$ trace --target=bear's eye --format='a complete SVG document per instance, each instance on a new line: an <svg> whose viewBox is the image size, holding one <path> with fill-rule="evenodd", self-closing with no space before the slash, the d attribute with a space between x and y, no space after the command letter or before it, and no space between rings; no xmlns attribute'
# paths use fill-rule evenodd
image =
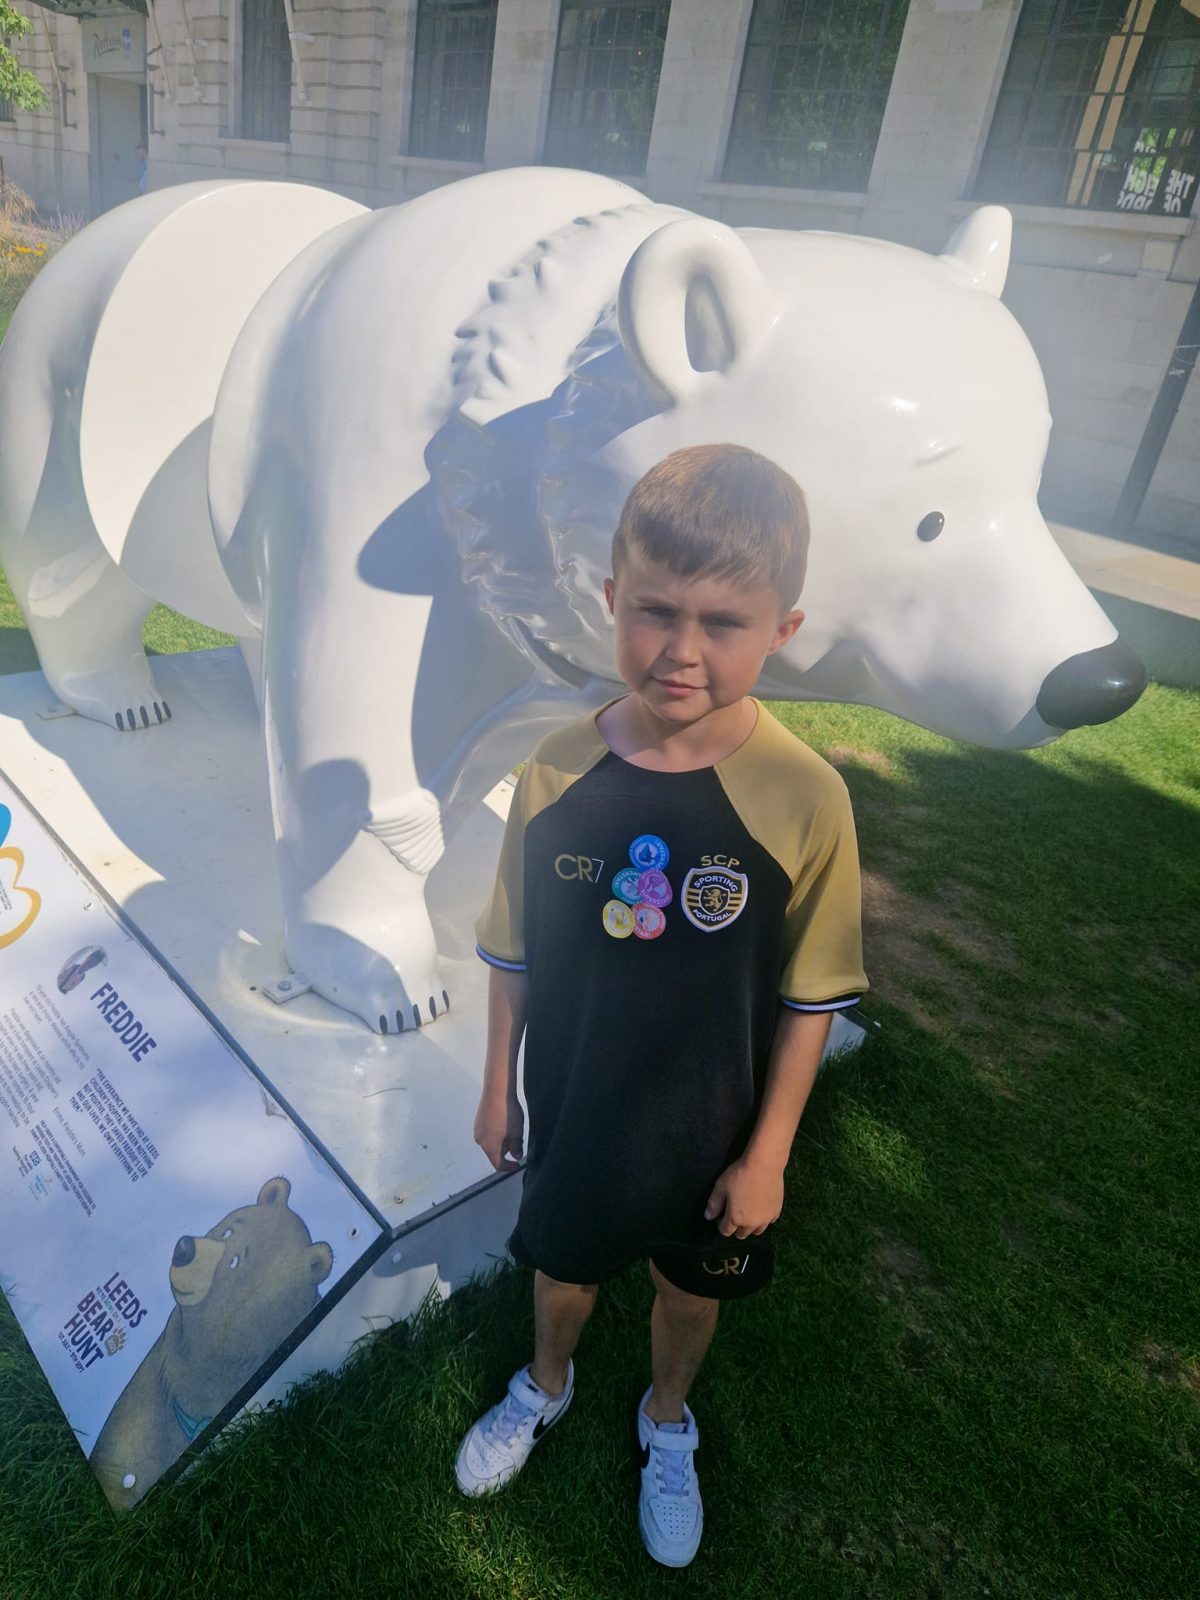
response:
<svg viewBox="0 0 1200 1600"><path fill-rule="evenodd" d="M232 1236L233 1228L226 1228L221 1235L221 1240L227 1240Z"/></svg>
<svg viewBox="0 0 1200 1600"><path fill-rule="evenodd" d="M237 1268L240 1262L240 1255L235 1254L229 1262L229 1269L232 1270Z"/></svg>
<svg viewBox="0 0 1200 1600"><path fill-rule="evenodd" d="M917 537L924 542L930 542L939 535L945 524L945 516L939 511L934 511L927 514L922 518L917 527Z"/></svg>

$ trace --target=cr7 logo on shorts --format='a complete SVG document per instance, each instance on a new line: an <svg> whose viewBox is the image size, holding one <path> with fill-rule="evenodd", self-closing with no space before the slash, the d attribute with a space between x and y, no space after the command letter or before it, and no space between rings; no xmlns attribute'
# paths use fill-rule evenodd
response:
<svg viewBox="0 0 1200 1600"><path fill-rule="evenodd" d="M604 866L604 859L580 854L563 853L556 857L554 864L556 874L565 881L580 881L593 884L598 882Z"/></svg>

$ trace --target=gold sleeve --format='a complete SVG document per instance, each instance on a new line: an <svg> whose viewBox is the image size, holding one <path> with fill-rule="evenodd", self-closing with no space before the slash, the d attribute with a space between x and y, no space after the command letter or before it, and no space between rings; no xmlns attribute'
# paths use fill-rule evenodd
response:
<svg viewBox="0 0 1200 1600"><path fill-rule="evenodd" d="M842 785L838 794L826 797L814 821L811 839L812 849L795 879L786 914L780 999L796 1009L830 1009L833 1001L849 1002L868 988L862 957L860 872L856 837L849 797Z"/></svg>
<svg viewBox="0 0 1200 1600"><path fill-rule="evenodd" d="M505 826L496 876L489 900L475 924L478 954L490 964L513 970L524 970L525 958L524 929L524 839L527 820L525 804L530 783L531 767L527 766L519 778L514 792Z"/></svg>
<svg viewBox="0 0 1200 1600"><path fill-rule="evenodd" d="M752 738L716 769L727 794L751 835L773 855L792 885L785 916L784 953L779 992L783 1003L797 1009L826 1010L848 1005L869 986L862 965L860 877L856 837L849 795L843 780L833 768L760 706L758 723Z"/></svg>
<svg viewBox="0 0 1200 1600"><path fill-rule="evenodd" d="M524 911L525 833L531 821L544 809L552 805L608 752L596 726L595 715L587 714L546 736L539 744L518 779L506 823L495 881L490 900L475 924L478 954L489 964L511 970L524 970L526 957Z"/></svg>

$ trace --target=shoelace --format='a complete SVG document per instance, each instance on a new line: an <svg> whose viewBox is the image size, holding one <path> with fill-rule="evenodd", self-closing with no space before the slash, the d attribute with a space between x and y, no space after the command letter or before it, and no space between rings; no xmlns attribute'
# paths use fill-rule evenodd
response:
<svg viewBox="0 0 1200 1600"><path fill-rule="evenodd" d="M487 1443L493 1445L499 1442L508 1443L515 1439L517 1432L525 1421L534 1414L534 1409L526 1405L510 1392L497 1415L487 1429L484 1436Z"/></svg>
<svg viewBox="0 0 1200 1600"><path fill-rule="evenodd" d="M665 1494L675 1496L683 1496L687 1493L688 1479L691 1466L691 1452L687 1451L656 1448L652 1443L652 1447L656 1460L656 1474Z"/></svg>

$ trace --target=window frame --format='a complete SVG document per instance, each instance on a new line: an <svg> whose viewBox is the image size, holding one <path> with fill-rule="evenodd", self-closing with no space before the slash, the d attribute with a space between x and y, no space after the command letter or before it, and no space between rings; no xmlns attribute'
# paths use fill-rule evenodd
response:
<svg viewBox="0 0 1200 1600"><path fill-rule="evenodd" d="M6 125L15 124L17 107L15 102L0 95L0 124ZM13 40L10 36L0 36L0 42L12 52Z"/></svg>
<svg viewBox="0 0 1200 1600"><path fill-rule="evenodd" d="M261 145L290 146L294 90L294 60L286 10L282 0L241 0L236 8L237 24L232 44L236 66L237 97L231 120L233 138ZM286 58L282 50L274 52L280 61L286 60L286 98L281 93L275 111L277 115L286 112L280 138L280 126L270 126L267 131L254 131L253 109L256 103L248 92L250 81L247 72L247 14L252 6L277 9L277 17L283 18L280 36L286 46Z"/></svg>
<svg viewBox="0 0 1200 1600"><path fill-rule="evenodd" d="M542 150L542 164L582 168L616 177L642 179L645 175L656 111L672 0L561 0ZM627 81L618 88L613 85L613 60L618 52L635 55L647 46L658 59L651 64L652 87L645 100L645 120L632 147L633 159L596 160L596 152L605 143L615 143L608 135L616 120L610 115L615 97L632 94ZM579 17L578 30L587 28L586 12L615 13L617 42L605 45L563 41L572 17ZM603 113L600 117L566 118L557 113L574 98L598 93L603 96ZM604 86L587 83L591 62L599 63L602 49L610 54ZM633 42L627 45L619 41L619 17L632 16ZM641 13L650 13L649 45L639 45L636 37ZM568 85L564 78L570 56L573 81Z"/></svg>
<svg viewBox="0 0 1200 1600"><path fill-rule="evenodd" d="M847 17L847 0L753 0L720 173L721 183L767 188L832 193L864 193L868 187L907 18L909 0L876 0L880 11L870 49L865 84L856 101L849 87L824 87L826 58L836 54L841 41L823 36ZM770 165L769 146L784 150L790 136L767 133L774 102L782 102L794 89L780 83L800 71L805 27L820 6L828 13L819 21L823 37L814 43L812 62L804 61L812 81L800 90L802 97L831 96L838 100L831 122L836 129L842 122L846 101L854 105L852 135L836 142L843 147L861 146L857 159L848 148L822 160L786 171ZM813 140L807 153L828 157L830 142ZM785 39L784 28L798 8L795 43ZM894 40L890 68L883 79L883 63L890 32ZM855 0L854 22L873 0ZM785 50L792 52L785 72L782 66ZM750 110L750 95L761 98Z"/></svg>
<svg viewBox="0 0 1200 1600"><path fill-rule="evenodd" d="M1102 0L1094 27L1068 15L1075 0L1046 0L1040 10L1051 13L1045 28L1035 29L1035 8L1023 6L1018 16L971 191L973 199L1061 210L1082 216L1148 216L1189 218L1200 186L1200 21L1176 0L1134 0L1113 6L1125 16L1103 21ZM1062 132L1055 142L1035 143L1026 132L1037 115L1057 117L1063 130L1075 129L1070 143ZM1191 90L1156 94L1158 76L1165 72L1191 73ZM1071 40L1078 41L1072 86L1053 85L1050 73L1063 69ZM1171 45L1182 41L1191 49L1192 61L1172 66L1162 60ZM1188 15L1198 26L1190 38L1178 23ZM1013 79L1031 61L1033 73L1025 85ZM1015 135L1006 139L1001 129L1009 118ZM1154 133L1154 144L1143 147L1143 135Z"/></svg>
<svg viewBox="0 0 1200 1600"><path fill-rule="evenodd" d="M487 135L489 106L495 56L495 45L499 0L417 0L413 21L410 90L401 155L421 160L459 162L477 165L483 162ZM477 96L475 112L479 127L469 144L452 149L441 141L445 118L423 120L422 130L429 138L417 136L422 116L422 98L425 93L433 102L434 86L422 84L423 31L434 33L438 23L450 24L456 11L462 16L486 11L490 13L490 37L485 48L440 45L442 58L457 62L487 57L486 81L481 84L452 84L448 93ZM432 66L437 54L426 55L432 81Z"/></svg>

